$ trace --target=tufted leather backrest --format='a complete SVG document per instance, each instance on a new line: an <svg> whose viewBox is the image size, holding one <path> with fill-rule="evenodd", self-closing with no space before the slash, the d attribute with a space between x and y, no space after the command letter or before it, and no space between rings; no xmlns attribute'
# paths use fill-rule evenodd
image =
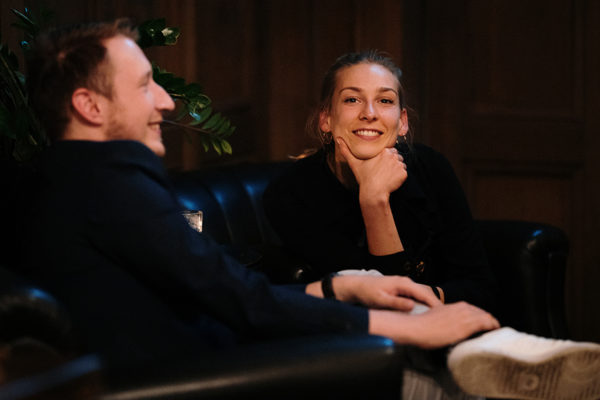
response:
<svg viewBox="0 0 600 400"><path fill-rule="evenodd" d="M179 200L186 209L202 210L204 214L203 223L203 231L219 243L236 245L279 244L280 240L268 223L263 209L262 196L268 183L279 174L290 162L279 162L256 164L243 164L206 170L188 172L173 176L173 181Z"/></svg>

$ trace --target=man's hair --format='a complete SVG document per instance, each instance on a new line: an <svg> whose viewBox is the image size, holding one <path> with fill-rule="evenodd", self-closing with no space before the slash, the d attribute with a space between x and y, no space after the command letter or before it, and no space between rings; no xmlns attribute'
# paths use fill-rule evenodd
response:
<svg viewBox="0 0 600 400"><path fill-rule="evenodd" d="M63 134L71 116L71 96L77 88L87 88L110 98L112 91L111 83L112 72L106 56L107 51L103 41L121 35L137 40L137 32L128 19L118 19L111 22L81 24L55 29L39 36L33 44L27 63L27 83L30 103L36 113L50 140L59 139Z"/></svg>

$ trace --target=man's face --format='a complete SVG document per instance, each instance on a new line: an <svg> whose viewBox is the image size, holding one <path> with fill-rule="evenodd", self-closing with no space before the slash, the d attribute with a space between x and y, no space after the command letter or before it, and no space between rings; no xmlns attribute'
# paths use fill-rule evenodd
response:
<svg viewBox="0 0 600 400"><path fill-rule="evenodd" d="M153 81L151 65L142 51L133 40L124 36L116 36L105 41L112 78L112 95L108 102L109 121L106 134L110 140L135 140L144 144L159 156L164 156L165 148L162 141L160 125L163 119L163 113L174 108L173 101L163 88Z"/></svg>

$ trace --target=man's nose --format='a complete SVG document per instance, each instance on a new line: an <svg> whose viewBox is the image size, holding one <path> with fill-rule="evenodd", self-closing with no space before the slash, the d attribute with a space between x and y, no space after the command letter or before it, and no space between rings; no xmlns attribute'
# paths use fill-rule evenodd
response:
<svg viewBox="0 0 600 400"><path fill-rule="evenodd" d="M169 94L161 86L154 82L156 89L156 109L163 111L170 111L174 109L175 105L173 100Z"/></svg>

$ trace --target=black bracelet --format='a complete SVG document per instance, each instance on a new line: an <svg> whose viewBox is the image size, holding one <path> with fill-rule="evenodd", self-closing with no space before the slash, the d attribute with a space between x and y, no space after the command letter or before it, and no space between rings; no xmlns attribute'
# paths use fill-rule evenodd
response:
<svg viewBox="0 0 600 400"><path fill-rule="evenodd" d="M325 278L323 278L321 282L321 286L324 298L329 299L336 299L335 293L334 293L332 285L332 278L338 275L336 272L328 274Z"/></svg>
<svg viewBox="0 0 600 400"><path fill-rule="evenodd" d="M440 292L439 291L437 287L432 285L429 286L432 288L432 289L437 298L441 300Z"/></svg>

